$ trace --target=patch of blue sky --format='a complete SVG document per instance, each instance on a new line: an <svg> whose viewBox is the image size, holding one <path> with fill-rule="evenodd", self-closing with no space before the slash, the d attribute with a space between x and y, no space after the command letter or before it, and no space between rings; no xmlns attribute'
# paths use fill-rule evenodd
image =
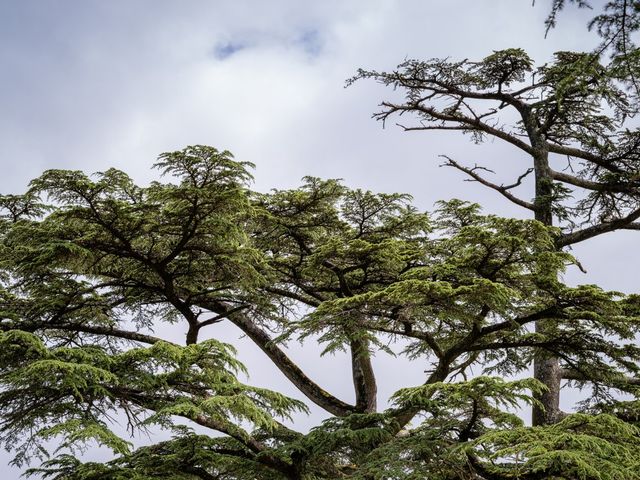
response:
<svg viewBox="0 0 640 480"><path fill-rule="evenodd" d="M239 41L235 40L219 42L214 47L212 53L213 57L218 60L225 60L250 47L256 46L256 44L277 44L282 42L302 51L310 57L314 58L320 55L323 50L323 40L319 31L316 28L300 29L298 32L288 39L276 35L260 34L252 36L252 40L247 40Z"/></svg>
<svg viewBox="0 0 640 480"><path fill-rule="evenodd" d="M323 47L322 39L320 33L315 29L308 29L301 32L301 33L296 40L296 43L300 45L307 54L313 57L319 56L322 51Z"/></svg>
<svg viewBox="0 0 640 480"><path fill-rule="evenodd" d="M245 43L237 42L227 42L218 44L214 48L213 53L216 59L224 60L232 56L246 47Z"/></svg>

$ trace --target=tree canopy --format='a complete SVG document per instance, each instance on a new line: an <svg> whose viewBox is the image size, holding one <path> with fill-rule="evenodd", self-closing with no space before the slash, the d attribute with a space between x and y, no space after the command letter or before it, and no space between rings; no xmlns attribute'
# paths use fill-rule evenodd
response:
<svg viewBox="0 0 640 480"><path fill-rule="evenodd" d="M634 122L638 113L640 54L632 36L640 27L640 1L610 0L589 24L602 41L593 52L557 52L551 61L539 65L521 48L496 51L479 60L409 59L390 72L360 70L354 79L373 79L401 92L401 100L385 101L375 117L383 121L403 115L405 131L458 131L479 143L490 137L510 143L529 163L506 184L491 178L495 165L476 161L473 166L444 155L444 162L531 213L532 219L517 220L484 213L480 206L460 200L441 201L431 213L417 209L408 194L382 194L347 187L340 180L306 177L297 189L252 191L252 164L235 160L230 152L199 144L158 156L158 180L142 186L117 168L92 174L79 171L47 170L21 195L0 195L0 444L15 453L14 464L25 468L27 476L56 480L240 480L401 479L470 480L640 480L640 296L607 291L596 285L569 286L562 280L566 268L579 264L568 247L618 229L640 230L640 131ZM222 327L237 329L289 380L295 395L255 384L234 347L215 337ZM306 373L287 347L293 341L302 343L308 356L344 352L345 369L335 372L350 388L334 393ZM383 355L405 360L401 366L422 373L422 382L401 387L388 398L379 398L378 385L385 380L373 359ZM592 8L586 0L553 0L546 24L548 34L569 5ZM299 430L293 418L308 413L312 404L323 410L326 418L308 431ZM584 398L565 413L559 408L563 384L582 388ZM111 461L83 461L82 452L95 444L113 451ZM171 438L141 446L131 443L134 432L163 432ZM533 426L522 421L522 408L533 410Z"/></svg>
<svg viewBox="0 0 640 480"><path fill-rule="evenodd" d="M25 195L1 196L0 440L15 452L17 465L39 457L44 463L28 472L54 480L105 479L356 479L488 479L533 478L639 479L640 405L638 398L640 349L633 343L640 324L638 298L588 285L569 288L559 276L575 259L556 247L560 230L535 220L506 219L481 213L479 206L459 201L442 202L432 214L416 210L407 194L379 194L346 187L338 181L306 178L300 188L260 193L250 190L250 164L235 161L230 153L201 145L161 155L156 165L165 178L140 187L126 173L113 169L90 176L78 171L49 170L33 181ZM555 424L527 427L516 413L519 406L536 404L546 385L534 379L520 379L535 356L557 357L567 378L592 386L575 412ZM206 327L222 323L236 325L296 387L304 401L250 384L232 346L211 338ZM353 400L339 398L309 378L287 353L287 340L322 345L324 355L341 349L349 354ZM406 385L379 407L373 357L384 353L412 359L411 367L425 371L423 385ZM162 428L172 431L173 439L136 449L113 429L113 419L124 419L131 430ZM290 415L307 410L310 401L324 409L329 417L309 432L297 431ZM112 449L115 458L107 463L82 462L75 453L94 442ZM179 333L167 339L153 332L166 322ZM535 332L536 321L546 327ZM628 394L623 402L615 392Z"/></svg>
<svg viewBox="0 0 640 480"><path fill-rule="evenodd" d="M594 52L556 52L552 61L536 66L534 61L523 49L513 48L496 51L480 60L414 59L405 60L393 71L372 71L361 69L349 83L362 79L373 79L400 92L401 99L384 101L374 117L384 122L397 117L410 118L400 125L405 131L456 131L468 135L478 144L489 138L507 142L529 161L518 174L506 182L495 181L489 176L502 165L480 160L469 166L445 154L443 164L461 171L473 181L495 191L546 225L558 224L561 228L555 238L556 248L561 249L611 231L623 229L640 230L640 171L638 164L640 149L640 131L635 124L640 98L637 80L640 69L640 51L632 41L632 35L640 26L640 3L618 0L607 3L603 11L592 20L588 28L594 28L603 41ZM560 393L563 374L559 358L543 356L534 360L535 377L548 387L538 398L544 408L534 407L533 419L535 424L553 423L561 418ZM564 1L554 1L547 22L547 30L555 26L558 13L566 6ZM574 1L578 6L589 7L588 2ZM541 322L537 324L539 332L545 328ZM502 164L514 164L512 158Z"/></svg>

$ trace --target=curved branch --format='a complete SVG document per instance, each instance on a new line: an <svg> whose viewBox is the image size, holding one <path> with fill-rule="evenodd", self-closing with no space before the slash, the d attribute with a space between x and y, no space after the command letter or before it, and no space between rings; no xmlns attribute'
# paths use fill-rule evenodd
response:
<svg viewBox="0 0 640 480"><path fill-rule="evenodd" d="M493 127L478 119L462 115L452 115L444 113L432 107L427 107L417 104L403 105L399 105L383 101L382 106L386 107L390 110L374 116L378 119L382 121L393 113L399 112L399 113L415 111L420 112L434 119L466 126L468 130L474 130L482 132L503 140L513 145L531 155L534 153L533 148L528 144L515 136L497 128ZM427 127L403 127L406 131L431 129L435 130L442 129L450 129L450 126L444 125L440 129L438 125Z"/></svg>
<svg viewBox="0 0 640 480"><path fill-rule="evenodd" d="M277 456L268 453L268 446L257 440L243 429L235 425L200 414L193 415L179 415L184 418L188 419L202 426L224 434L235 439L256 455L255 460L282 473L289 474L292 470L292 466ZM110 387L116 396L124 396L130 401L143 408L153 411L157 411L159 406L163 401L174 402L176 398L166 397L148 397L136 391L129 391L126 389Z"/></svg>

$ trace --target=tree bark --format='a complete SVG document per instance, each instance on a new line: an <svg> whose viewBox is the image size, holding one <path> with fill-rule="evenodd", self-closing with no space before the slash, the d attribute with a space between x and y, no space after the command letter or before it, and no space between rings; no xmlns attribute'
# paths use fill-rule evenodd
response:
<svg viewBox="0 0 640 480"><path fill-rule="evenodd" d="M367 343L365 340L357 339L351 340L352 371L354 387L355 387L356 401L355 410L358 412L364 412L369 413L376 412L377 408L377 386L375 376L372 365Z"/></svg>
<svg viewBox="0 0 640 480"><path fill-rule="evenodd" d="M553 195L553 174L549 164L549 152L547 142L540 134L532 119L525 118L525 123L533 149L533 154L535 178L535 194L534 205L535 219L548 226L553 226L553 213L552 209ZM560 415L559 403L561 380L561 372L559 359L543 351L539 351L534 357L534 378L541 382L547 387L546 391L536 396L536 400L540 402L540 406L534 405L532 413L532 422L533 426L555 423ZM551 326L548 320L538 320L535 324L536 333L545 334Z"/></svg>
<svg viewBox="0 0 640 480"><path fill-rule="evenodd" d="M229 317L230 321L243 331L269 358L282 373L309 399L328 412L337 416L346 416L354 411L354 407L338 399L320 387L308 377L304 373L278 346L268 334L242 313L236 313Z"/></svg>

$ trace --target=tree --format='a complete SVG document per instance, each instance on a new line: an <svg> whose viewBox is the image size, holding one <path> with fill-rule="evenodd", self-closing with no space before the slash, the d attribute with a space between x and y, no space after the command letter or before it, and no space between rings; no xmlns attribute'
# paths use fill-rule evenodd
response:
<svg viewBox="0 0 640 480"><path fill-rule="evenodd" d="M636 46L632 36L640 27L640 3L636 0L610 0L603 4L601 11L588 22L588 30L595 30L602 40L602 44L597 48L601 52L610 51L613 56L633 56ZM567 3L574 4L579 8L593 9L592 3L585 0L551 0L551 10L545 22L546 34L556 27L559 14L566 7Z"/></svg>
<svg viewBox="0 0 640 480"><path fill-rule="evenodd" d="M400 125L407 131L457 131L470 135L474 142L481 143L487 138L499 139L513 146L529 159L529 165L514 179L506 184L492 181L486 174L494 173L486 162L467 166L443 154L445 165L461 171L477 182L497 192L516 205L530 211L537 220L549 226L557 223L561 228L556 237L556 248L561 249L596 236L619 229L640 229L640 170L638 163L640 152L640 131L631 123L639 111L640 97L636 79L640 66L640 52L631 41L631 35L640 25L639 2L609 1L604 13L595 17L589 27L595 27L604 41L595 52L557 52L553 61L537 67L524 50L515 48L497 51L479 61L439 59L406 61L390 72L360 70L349 83L364 78L373 79L404 93L402 101L383 101L381 111L373 116L384 122L393 117L402 115L414 118L416 122ZM533 424L553 423L563 417L559 404L562 379L583 380L561 368L561 359L541 351L534 363L534 376L548 387L538 398L544 408L534 407ZM557 14L565 5L565 1L555 1L546 27L555 27ZM542 320L537 323L538 332L543 333L549 322ZM601 58L606 51L612 51L611 59L604 63ZM530 184L533 188L531 194L517 195ZM588 6L586 2L576 1L579 6ZM533 173L532 185L527 181Z"/></svg>
<svg viewBox="0 0 640 480"><path fill-rule="evenodd" d="M29 473L57 480L120 479L420 479L640 479L640 408L638 379L640 349L632 344L640 326L639 299L591 286L567 287L558 276L574 259L556 247L560 231L535 220L516 220L481 214L479 206L457 201L445 202L430 216L411 207L409 196L348 189L337 181L307 178L301 188L261 194L248 189L249 165L211 147L197 146L161 155L156 166L171 179L142 187L114 168L91 177L76 171L47 170L24 195L1 197L0 439L17 454L18 465L38 456L46 461ZM576 380L590 380L594 387L579 411L554 425L526 427L513 410L523 404L535 404L546 387L535 379L508 380L524 370L540 351L553 353ZM244 382L233 347L207 337L207 327L222 322L233 323L264 352L305 398L305 402ZM344 349L349 355L354 402L339 399L314 382L287 355L287 339L323 344L325 354ZM382 352L411 358L416 369L430 365L423 385L403 387L392 396L389 409L378 408L373 356ZM137 449L111 429L113 417L124 418L132 430L161 427L173 431L173 439ZM298 432L288 419L307 408L308 401L321 407L331 416L309 432ZM108 463L82 463L74 453L91 441L112 448L116 457ZM185 335L184 342L159 337L152 332L161 323L171 323ZM610 394L611 388L628 392L633 398L623 403ZM60 447L52 458L44 448L54 440ZM546 328L533 332L530 326L544 320Z"/></svg>
<svg viewBox="0 0 640 480"><path fill-rule="evenodd" d="M640 86L637 68L637 58L640 53L633 36L640 28L640 2L636 0L609 0L603 6L601 11L591 19L588 25L589 31L594 30L601 39L601 42L594 51L597 56L608 52L611 60L620 70L624 71L627 79L627 87L632 90L637 98L640 93ZM566 7L567 2L563 0L551 0L551 10L545 22L547 36L557 25L559 13ZM575 4L579 8L585 8L593 10L591 3L585 0L569 0L568 4Z"/></svg>

